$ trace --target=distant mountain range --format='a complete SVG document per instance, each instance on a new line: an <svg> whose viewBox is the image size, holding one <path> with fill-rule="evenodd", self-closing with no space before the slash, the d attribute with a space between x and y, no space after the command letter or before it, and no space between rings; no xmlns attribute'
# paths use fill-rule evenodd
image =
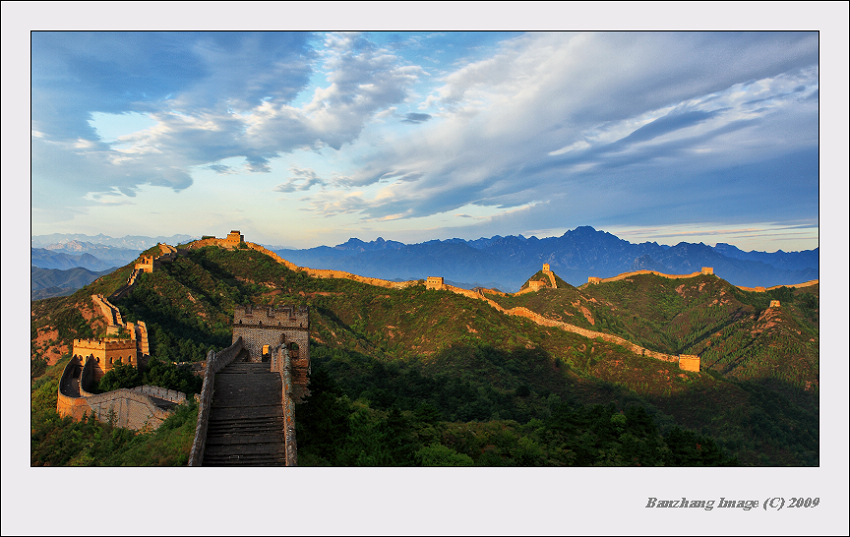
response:
<svg viewBox="0 0 850 537"><path fill-rule="evenodd" d="M51 297L68 295L90 283L102 275L112 272L112 268L99 272L94 272L85 268L77 267L66 270L40 268L31 266L31 300L37 300Z"/></svg>
<svg viewBox="0 0 850 537"><path fill-rule="evenodd" d="M55 296L67 295L93 281L98 277L133 261L143 251L161 242L174 245L194 239L189 235L175 235L168 237L125 236L118 239L101 234L94 236L79 234L51 234L31 237L31 299L35 300Z"/></svg>
<svg viewBox="0 0 850 537"><path fill-rule="evenodd" d="M568 231L561 236L541 239L521 236L497 236L466 241L462 239L434 240L416 244L408 244L379 238L368 243L354 237L343 244L305 249L269 248L293 263L314 268L341 270L361 275L391 280L421 279L430 276L443 276L450 284L467 288L479 286L514 292L546 262L563 279L573 285L582 285L590 275L603 278L638 269L655 270L670 274L685 274L698 271L704 266L713 267L715 274L735 285L755 287L799 283L819 278L819 249L797 252L745 252L732 245L720 243L713 247L683 242L671 247L653 242L634 244L606 232L586 226ZM191 235L173 235L169 237L128 236L115 238L104 235L53 234L32 237L32 267L67 270L79 267L94 272L100 272L129 263L143 251L161 242L177 245L193 239Z"/></svg>
<svg viewBox="0 0 850 537"><path fill-rule="evenodd" d="M346 271L361 275L392 280L420 279L429 276L441 276L464 287L493 287L510 292L517 291L531 273L535 273L545 262L563 279L573 285L582 285L590 275L603 278L638 269L655 270L670 274L686 274L698 271L704 266L713 267L715 274L735 285L748 286L768 286L799 283L819 278L819 250L785 253L745 252L731 245L720 243L713 248L704 244L680 243L675 246L660 245L654 242L634 244L606 232L586 226L568 231L561 236L541 239L534 237L515 236L484 238L469 241L461 239L435 240L417 244L406 244L379 238L368 243L355 238L334 247L323 246L304 250L278 249L273 250L287 260L302 266Z"/></svg>
<svg viewBox="0 0 850 537"><path fill-rule="evenodd" d="M95 271L102 271L108 268L122 266L132 261L143 251L161 242L174 245L193 239L191 235L174 235L170 237L157 237L127 236L120 238L114 238L102 234L94 236L79 234L52 234L48 235L33 236L31 242L31 265L39 268L64 270L79 267Z"/></svg>
<svg viewBox="0 0 850 537"><path fill-rule="evenodd" d="M115 248L142 251L162 242L172 245L177 245L198 238L190 235L180 234L169 236L161 236L153 237L128 235L120 238L115 238L102 234L95 235L75 234L63 234L56 233L52 234L31 236L31 247L35 248L75 250L81 248L89 248L94 245L106 246Z"/></svg>

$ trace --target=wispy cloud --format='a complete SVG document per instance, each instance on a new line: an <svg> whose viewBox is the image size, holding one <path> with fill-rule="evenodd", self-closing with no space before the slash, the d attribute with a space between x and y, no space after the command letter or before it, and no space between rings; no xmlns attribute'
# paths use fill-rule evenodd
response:
<svg viewBox="0 0 850 537"><path fill-rule="evenodd" d="M306 191L314 186L327 184L313 170L307 169L291 168L292 176L288 178L286 183L278 185L274 190L280 192L289 193L299 191Z"/></svg>

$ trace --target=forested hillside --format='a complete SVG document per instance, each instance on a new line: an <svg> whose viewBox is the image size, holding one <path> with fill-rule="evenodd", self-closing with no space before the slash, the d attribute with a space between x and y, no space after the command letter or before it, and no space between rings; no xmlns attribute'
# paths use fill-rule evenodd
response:
<svg viewBox="0 0 850 537"><path fill-rule="evenodd" d="M644 280L578 290L559 280L559 287L500 299L507 305L523 305L547 316L611 333L664 352L701 354L706 365L701 373L681 371L677 365L635 355L625 348L502 314L483 301L419 286L394 291L346 280L309 278L254 250L208 247L191 251L150 274L143 274L131 293L115 302L126 321L144 320L149 328L152 357L166 362L201 361L209 350L229 346L235 305L309 305L311 320L312 395L297 410L299 465L818 465L817 293L781 292L782 312L766 315L766 296L740 292L714 276L687 282ZM68 297L33 302L33 464L90 464L101 459L85 455L88 437L105 434L74 429L80 452L55 461L40 447L58 417L50 414L50 397L65 359L47 368L43 359L47 354L67 351L71 338L97 333L96 317L85 315L86 299L93 293L110 294L127 280L127 266ZM186 458L178 453L165 463L178 463ZM185 443L172 449L188 451Z"/></svg>

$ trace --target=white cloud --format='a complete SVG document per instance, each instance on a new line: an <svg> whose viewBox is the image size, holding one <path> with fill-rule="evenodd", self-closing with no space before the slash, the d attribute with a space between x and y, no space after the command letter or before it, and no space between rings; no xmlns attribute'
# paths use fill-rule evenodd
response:
<svg viewBox="0 0 850 537"><path fill-rule="evenodd" d="M192 169L210 169L218 173L258 173L270 181L280 165L292 172L282 184L264 186L279 192L310 192L307 206L318 215L344 214L369 220L473 213L461 207L487 207L488 218L511 209L532 229L552 227L551 223L533 222L533 212L546 219L612 215L632 200L641 199L658 215L669 214L661 207L687 202L685 196L701 195L707 180L734 181L726 190L745 197L765 187L758 175L778 168L779 154L794 155L817 148L817 35L757 33L530 33L504 39L488 56L482 49L475 60L457 64L437 81L396 48L376 46L367 35L333 33L312 49L300 34L190 35L182 40L169 33L145 54L130 51L115 55L76 43L67 50L55 45L34 51L33 184L43 185L50 174L91 202L116 191L130 197L143 183L181 190L193 184ZM98 109L114 114L134 109L156 123L105 143L89 123L89 113ZM280 158L303 150L322 157L321 176L297 157ZM82 78L83 83L69 95L48 81ZM154 55L175 53L159 72ZM722 170L748 169L737 178L723 176ZM147 43L135 34L131 40L140 47ZM642 195L652 191L659 202ZM697 205L692 210L715 210Z"/></svg>
<svg viewBox="0 0 850 537"><path fill-rule="evenodd" d="M570 34L535 33L508 40L493 56L461 67L444 77L443 84L426 99L422 110L440 109L439 118L419 127L415 134L397 139L367 160L349 184L366 186L391 173L416 177L387 196L361 200L366 218L402 213L415 217L452 210L469 203L508 207L569 196L606 195L591 189L613 170L634 169L634 179L620 184L617 188L653 189L652 173L673 174L701 189L700 178L713 169L752 163L777 156L764 151L778 137L793 133L797 141L784 149L796 152L816 144L816 101L803 102L817 90L817 38L811 34ZM687 161L695 154L713 154L711 160ZM753 193L765 187L748 179ZM620 209L612 205L606 214Z"/></svg>

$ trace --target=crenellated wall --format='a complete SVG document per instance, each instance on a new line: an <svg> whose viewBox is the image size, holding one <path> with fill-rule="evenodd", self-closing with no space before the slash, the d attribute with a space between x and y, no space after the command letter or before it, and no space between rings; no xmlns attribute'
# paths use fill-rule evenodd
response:
<svg viewBox="0 0 850 537"><path fill-rule="evenodd" d="M155 430L170 414L172 406L185 402L187 396L181 392L153 386L143 386L131 389L121 389L99 394L88 391L93 387L95 382L96 361L92 358L87 359L85 365L81 366L80 357L74 357L67 364L59 383L57 402L57 413L61 416L81 420L88 416L93 416L99 421L119 427L146 431Z"/></svg>
<svg viewBox="0 0 850 537"><path fill-rule="evenodd" d="M105 298L99 294L90 295L96 308L100 310L106 321L107 325L107 336L116 336L125 331L129 334L130 338L134 343L136 350L135 358L131 359L129 363L137 363L145 357L149 356L150 352L147 328L145 322L141 321L124 323L119 310ZM104 341L111 340L106 337ZM125 359L123 363L128 363ZM110 363L108 368L111 369Z"/></svg>

